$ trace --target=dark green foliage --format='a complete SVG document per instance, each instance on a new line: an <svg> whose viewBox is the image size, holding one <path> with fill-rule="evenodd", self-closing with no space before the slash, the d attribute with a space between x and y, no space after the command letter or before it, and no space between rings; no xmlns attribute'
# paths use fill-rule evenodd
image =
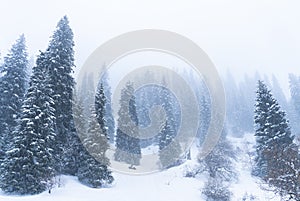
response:
<svg viewBox="0 0 300 201"><path fill-rule="evenodd" d="M95 112L92 111L92 114L90 118L89 125L85 139L83 141L85 148L80 155L81 160L78 172L78 180L90 187L97 188L104 187L113 182L113 178L111 172L108 168L109 164L109 159L105 155L108 148L108 143L106 135L107 131L103 131L100 126L97 118Z"/></svg>
<svg viewBox="0 0 300 201"><path fill-rule="evenodd" d="M52 89L52 96L54 100L54 104L56 121L56 145L55 149L56 165L57 165L56 169L58 173L74 175L76 174L78 167L78 153L80 149L80 141L76 133L73 117L72 108L73 91L75 83L74 79L72 76L74 64L74 50L73 33L69 25L69 22L66 16L59 21L56 29L52 37L49 45L45 53L45 56L47 61L44 66L49 72L50 82Z"/></svg>
<svg viewBox="0 0 300 201"><path fill-rule="evenodd" d="M103 85L102 82L97 90L96 94L95 101L96 117L102 131L106 134L107 134L108 128L106 125L107 125L105 118L105 114L106 102L107 101L105 96L104 91Z"/></svg>
<svg viewBox="0 0 300 201"><path fill-rule="evenodd" d="M113 115L111 99L111 88L108 82L109 80L109 75L107 71L105 71L101 78L101 83L103 86L104 94L106 98L105 109L105 121L107 129L108 138L110 143L112 143L114 142L115 128L115 121Z"/></svg>
<svg viewBox="0 0 300 201"><path fill-rule="evenodd" d="M20 112L24 98L26 90L27 74L26 75L27 69L28 61L25 43L25 38L23 34L20 37L12 47L10 51L6 57L4 57L4 62L1 68L1 72L3 76L0 79L0 151L2 148L3 151L7 150L9 145L12 140L12 133L17 125L17 120L20 116Z"/></svg>
<svg viewBox="0 0 300 201"><path fill-rule="evenodd" d="M198 136L198 143L197 141L198 146L200 146L202 145L204 141L207 136L208 131L210 123L211 117L210 105L208 97L204 95L203 94L200 98L200 123L197 136Z"/></svg>
<svg viewBox="0 0 300 201"><path fill-rule="evenodd" d="M159 134L159 155L160 161L162 168L167 168L172 166L176 164L181 158L181 148L179 143L175 138L177 134L178 130L178 128L176 118L174 111L175 111L173 103L171 97L170 91L166 89L163 89L161 93L162 93L160 98L162 99L162 107L164 108L166 115L166 120L162 129Z"/></svg>
<svg viewBox="0 0 300 201"><path fill-rule="evenodd" d="M52 180L55 174L54 170L53 153L53 148L55 136L55 121L53 104L53 100L51 96L51 88L49 84L49 77L47 71L41 68L45 60L44 56L42 53L37 61L37 67L34 67L33 71L33 75L30 80L29 87L22 109L22 113L19 127L13 133L12 145L7 152L5 160L1 165L1 189L7 193L22 194L35 194L40 193L52 187Z"/></svg>
<svg viewBox="0 0 300 201"><path fill-rule="evenodd" d="M138 127L138 122L136 110L136 106L134 92L133 83L128 82L125 88L121 91L120 108L118 112L119 117L118 120L118 125L116 137L116 147L117 149L114 156L116 161L123 162L130 164L131 166L140 164L141 152Z"/></svg>
<svg viewBox="0 0 300 201"><path fill-rule="evenodd" d="M273 97L270 91L263 82L259 81L258 86L256 103L255 118L256 130L255 134L257 143L256 149L257 151L256 166L254 170L255 175L259 176L271 186L276 187L276 191L280 193L283 196L287 195L294 199L299 200L300 177L299 172L300 164L300 160L297 146L293 143L294 137L291 133L291 131L287 121L285 112L281 111L280 107L277 102Z"/></svg>
<svg viewBox="0 0 300 201"><path fill-rule="evenodd" d="M174 127L171 120L167 120L162 130L159 135L159 154L160 162L162 166L162 168L168 168L176 164L176 162L180 160L181 154L181 150L179 142L175 139L174 140L175 132Z"/></svg>

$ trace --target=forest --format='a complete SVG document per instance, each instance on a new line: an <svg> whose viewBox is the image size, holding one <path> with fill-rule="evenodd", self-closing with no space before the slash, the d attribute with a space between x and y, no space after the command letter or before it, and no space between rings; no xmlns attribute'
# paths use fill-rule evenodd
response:
<svg viewBox="0 0 300 201"><path fill-rule="evenodd" d="M85 75L80 89L76 88L74 73L74 34L65 15L58 23L46 50L40 52L36 57L35 62L30 63L24 34L20 36L12 46L8 54L1 59L0 99L0 188L7 195L33 195L51 191L61 185L61 176L68 175L76 177L80 183L91 188L114 188L113 183L118 182L110 166L112 162L122 163L132 171L138 170L146 149L157 149L158 157L157 168L163 172L191 161L191 154L176 137L181 121L181 106L176 97L168 88L157 85L150 85L135 90L133 82L128 82L122 87L118 111L113 111L111 82L113 75L108 72L103 74L98 82L94 84L90 75ZM208 200L231 200L230 184L239 177L234 165L237 158L233 143L228 136L240 138L247 134L255 135L254 151L249 154L253 159L251 175L258 178L265 187L285 200L300 201L300 157L299 153L300 133L300 77L294 73L289 75L290 98L284 93L277 78L258 74L245 76L239 83L229 71L222 76L226 98L226 114L224 127L221 135L212 151L204 158L198 158L195 166L184 173L186 178L196 178L204 174L209 175L200 193ZM194 144L188 149L200 149L206 137L211 118L211 99L210 94L202 79L196 76L188 69L179 73L191 84L198 102L199 112L199 126L195 135ZM158 104L165 112L165 119L161 123L159 132L150 138L145 139L140 137L139 128L148 126L151 122L149 110ZM144 80L155 75L155 70L146 74L140 75L139 79ZM112 156L107 155L111 146L116 150ZM165 77L161 81L165 81L169 78ZM92 90L96 85L96 93Z"/></svg>

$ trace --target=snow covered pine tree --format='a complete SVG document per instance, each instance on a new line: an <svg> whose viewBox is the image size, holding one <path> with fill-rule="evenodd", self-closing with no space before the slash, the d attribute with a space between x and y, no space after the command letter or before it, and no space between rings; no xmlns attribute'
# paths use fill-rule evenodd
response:
<svg viewBox="0 0 300 201"><path fill-rule="evenodd" d="M117 149L114 156L116 161L123 162L130 164L130 169L135 169L134 165L139 165L141 157L141 150L139 136L138 126L138 122L136 110L136 106L134 92L133 83L127 81L125 88L121 90L120 109L118 112L119 117L118 120L118 125L116 137L116 147Z"/></svg>
<svg viewBox="0 0 300 201"><path fill-rule="evenodd" d="M106 99L105 108L105 119L108 132L108 138L110 143L114 143L115 127L115 121L113 115L111 99L111 88L108 81L109 81L109 76L108 72L104 70L105 73L102 75L101 80L101 84L103 85L104 93Z"/></svg>
<svg viewBox="0 0 300 201"><path fill-rule="evenodd" d="M4 62L1 68L1 74L3 75L0 79L0 150L2 153L9 149L9 145L11 141L12 137L11 133L12 133L17 125L17 120L20 115L22 104L26 91L27 73L26 75L27 69L28 61L24 35L21 35L20 37L12 47L10 51L6 57L4 57Z"/></svg>
<svg viewBox="0 0 300 201"><path fill-rule="evenodd" d="M291 199L299 201L300 199L300 160L297 146L293 143L294 137L291 133L286 116L285 112L281 111L280 107L265 84L259 80L258 85L256 104L255 115L256 132L255 133L257 145L256 149L257 151L256 166L254 170L254 174L260 177L270 185L276 188L276 191L282 196L287 196Z"/></svg>
<svg viewBox="0 0 300 201"><path fill-rule="evenodd" d="M172 99L171 98L171 92L166 88L162 88L161 95L162 102L162 106L164 109L166 113L166 120L162 129L159 134L159 157L162 168L168 168L175 165L179 160L180 158L181 152L181 148L179 143L175 138L177 134L177 129L178 131L176 124L177 124L174 112L175 111Z"/></svg>
<svg viewBox="0 0 300 201"><path fill-rule="evenodd" d="M48 73L43 67L45 60L43 53L42 52L37 61L37 66L33 68L33 74L30 80L29 88L24 101L20 120L20 124L13 133L12 144L11 148L7 152L7 156L1 166L1 188L4 192L18 194L36 194L45 191L46 189L51 190L52 184L52 180L55 174L53 156L53 148L55 136L55 121L53 103L54 103L51 94L52 90L50 86Z"/></svg>
<svg viewBox="0 0 300 201"><path fill-rule="evenodd" d="M73 48L74 44L73 39L73 33L69 25L69 21L65 15L58 23L57 27L52 37L49 45L45 53L46 61L45 66L49 71L52 90L52 96L54 100L54 104L56 121L56 149L55 147L56 171L60 174L65 174L76 175L79 163L78 154L80 151L81 143L79 138L76 133L73 116L72 107L73 91L75 84L74 78L72 76L74 64L74 52Z"/></svg>
<svg viewBox="0 0 300 201"><path fill-rule="evenodd" d="M112 183L114 180L108 167L110 163L108 158L105 155L108 148L107 130L103 130L99 124L99 119L96 114L94 107L95 106L91 106L91 116L89 120L89 124L87 132L87 135L83 141L84 145L86 149L82 150L80 157L81 160L78 172L78 178L82 183L94 188L100 188ZM103 116L101 122L105 122ZM103 110L105 105L105 104L101 106ZM104 115L103 112L99 117Z"/></svg>

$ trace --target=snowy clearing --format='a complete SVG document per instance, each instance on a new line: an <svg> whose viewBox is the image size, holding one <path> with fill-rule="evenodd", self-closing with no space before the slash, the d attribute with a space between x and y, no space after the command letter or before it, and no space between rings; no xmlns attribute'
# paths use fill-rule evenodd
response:
<svg viewBox="0 0 300 201"><path fill-rule="evenodd" d="M114 173L115 182L111 188L95 189L89 188L79 183L76 177L62 176L63 186L60 188L53 189L51 195L47 192L38 195L30 196L9 196L2 194L0 196L0 200L11 201L19 201L23 200L30 201L46 201L50 200L61 201L96 201L100 200L109 201L118 201L122 200L139 201L167 201L165 200L180 201L184 200L193 201L198 201L205 200L201 193L201 190L207 178L205 175L195 178L188 178L184 177L184 173L190 168L195 166L195 158L196 148L194 147L192 152L194 157L193 161L189 161L182 165L165 171L154 174L138 176L126 175ZM239 180L232 184L230 188L233 194L232 200L237 201L243 200L243 196L247 195L248 199L253 198L253 200L267 201L270 200L279 201L280 199L270 192L265 191L260 188L259 180L251 177L251 169L249 157L247 153L251 150L254 140L253 134L246 134L244 138L238 138L228 137L237 151L238 155L235 167L238 173Z"/></svg>

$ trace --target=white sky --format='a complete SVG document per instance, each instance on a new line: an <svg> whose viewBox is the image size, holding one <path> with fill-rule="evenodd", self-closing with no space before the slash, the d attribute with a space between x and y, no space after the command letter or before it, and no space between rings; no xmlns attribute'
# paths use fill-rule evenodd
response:
<svg viewBox="0 0 300 201"><path fill-rule="evenodd" d="M129 31L148 28L163 29L176 32L189 38L198 44L211 58L220 72L225 72L228 67L237 77L241 77L244 72L252 73L256 71L269 74L273 73L279 78L284 89L288 90L287 76L290 71L300 75L300 2L296 0L208 0L204 1L199 0L70 0L0 0L0 50L2 58L20 34L25 33L30 54L36 55L40 49L44 51L59 19L64 15L68 16L75 35L76 50L76 64L79 68L92 51L104 42L116 36Z"/></svg>

